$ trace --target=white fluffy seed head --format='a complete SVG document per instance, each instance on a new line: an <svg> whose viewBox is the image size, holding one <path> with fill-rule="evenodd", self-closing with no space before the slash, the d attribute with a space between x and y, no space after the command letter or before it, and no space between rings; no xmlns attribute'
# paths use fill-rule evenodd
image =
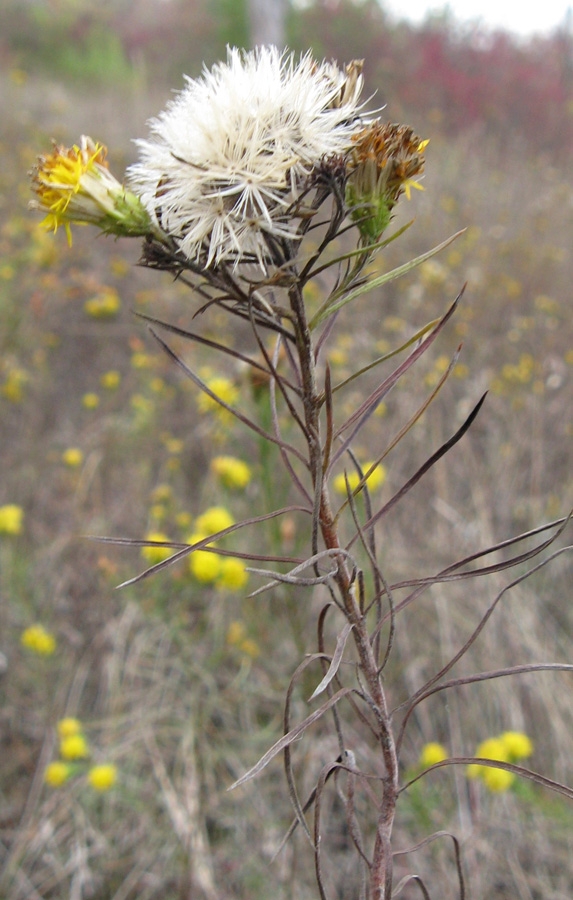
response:
<svg viewBox="0 0 573 900"><path fill-rule="evenodd" d="M267 46L248 53L229 48L227 62L217 64L198 79L188 79L184 89L150 125L150 139L137 141L141 161L128 169L130 188L140 195L150 215L163 231L175 239L184 255L205 267L230 260L235 263L256 260L264 270L268 256L265 234L296 238L296 224L287 212L313 167L325 156L344 152L350 145L352 136L361 126L358 115L362 82L359 66L345 73L332 63L316 63L308 53L296 63L294 55Z"/></svg>

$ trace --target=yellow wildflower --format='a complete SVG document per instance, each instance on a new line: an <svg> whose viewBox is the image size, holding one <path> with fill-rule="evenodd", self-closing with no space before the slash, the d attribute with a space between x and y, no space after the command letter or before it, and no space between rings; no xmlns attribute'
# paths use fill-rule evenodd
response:
<svg viewBox="0 0 573 900"><path fill-rule="evenodd" d="M71 246L71 224L94 224L104 232L119 235L145 235L154 230L147 212L140 199L121 185L110 172L106 161L107 149L83 134L78 145L68 148L54 144L52 154L40 156L32 172L33 187L36 197L31 206L47 214L42 224L48 229L55 231L62 225L65 229Z"/></svg>
<svg viewBox="0 0 573 900"><path fill-rule="evenodd" d="M176 552L173 548L154 545L141 547L141 555L145 561L151 565L158 563L168 558ZM168 542L169 538L164 534L160 532L149 532L144 539L151 542Z"/></svg>
<svg viewBox="0 0 573 900"><path fill-rule="evenodd" d="M77 468L83 463L83 452L78 448L73 447L65 450L62 455L62 460L65 465L71 468Z"/></svg>
<svg viewBox="0 0 573 900"><path fill-rule="evenodd" d="M70 717L66 717L58 721L57 726L57 732L60 739L76 735L82 733L82 727L81 722L76 718Z"/></svg>
<svg viewBox="0 0 573 900"><path fill-rule="evenodd" d="M16 536L22 533L23 511L22 507L15 504L7 504L0 507L0 534Z"/></svg>
<svg viewBox="0 0 573 900"><path fill-rule="evenodd" d="M370 491L375 490L383 484L386 478L386 468L380 463L367 479L367 484ZM347 496L345 474L341 473L333 479L333 488L336 493ZM349 485L351 492L357 488L360 481L359 475L355 470L347 472ZM372 465L372 461L368 461L360 465L365 475Z"/></svg>
<svg viewBox="0 0 573 900"><path fill-rule="evenodd" d="M56 638L40 624L35 624L25 629L21 636L20 641L24 647L41 656L49 656L53 654L56 648Z"/></svg>
<svg viewBox="0 0 573 900"><path fill-rule="evenodd" d="M87 774L87 778L90 785L93 789L99 792L106 792L112 788L116 782L117 778L117 767L112 764L99 764L91 768Z"/></svg>
<svg viewBox="0 0 573 900"><path fill-rule="evenodd" d="M241 490L247 486L251 479L251 470L247 463L234 457L222 455L214 458L211 462L211 470L221 481L227 487L231 489Z"/></svg>
<svg viewBox="0 0 573 900"><path fill-rule="evenodd" d="M222 531L234 524L234 520L228 510L221 506L209 507L204 513L197 518L196 523L197 531L206 536Z"/></svg>
<svg viewBox="0 0 573 900"><path fill-rule="evenodd" d="M247 584L249 576L243 560L231 557L221 557L220 564L220 571L217 580L217 586L230 590L240 590Z"/></svg>
<svg viewBox="0 0 573 900"><path fill-rule="evenodd" d="M115 316L120 309L121 303L118 293L114 288L106 287L97 295L84 303L84 309L87 314L94 318L111 318Z"/></svg>
<svg viewBox="0 0 573 900"><path fill-rule="evenodd" d="M511 785L515 779L515 774L503 769L486 766L482 767L481 777L486 786L491 792L498 793L506 791Z"/></svg>
<svg viewBox="0 0 573 900"><path fill-rule="evenodd" d="M502 743L511 761L524 759L532 755L533 751L533 745L531 740L525 733L514 731L507 731L500 735L499 739Z"/></svg>
<svg viewBox="0 0 573 900"><path fill-rule="evenodd" d="M229 406L233 406L239 395L239 391L232 381L225 377L215 377L205 382L210 391L218 397ZM197 404L200 412L216 412L224 417L228 415L227 411L215 400L207 394L202 391L197 400Z"/></svg>
<svg viewBox="0 0 573 900"><path fill-rule="evenodd" d="M116 390L120 383L121 379L120 373L114 370L110 370L110 371L103 373L100 378L100 382L101 386L107 390Z"/></svg>
<svg viewBox="0 0 573 900"><path fill-rule="evenodd" d="M89 756L89 746L84 736L80 733L75 733L62 738L60 742L60 754L63 759L70 760L82 759Z"/></svg>
<svg viewBox="0 0 573 900"><path fill-rule="evenodd" d="M167 503L172 499L173 493L171 486L165 483L160 483L152 491L150 496L154 503Z"/></svg>
<svg viewBox="0 0 573 900"><path fill-rule="evenodd" d="M4 398L12 403L16 404L21 402L24 396L24 387L29 377L26 371L17 367L13 367L8 370L6 378L4 382L0 388L0 392Z"/></svg>
<svg viewBox="0 0 573 900"><path fill-rule="evenodd" d="M476 757L479 757L491 760L497 760L505 762L509 762L508 753L503 741L498 738L494 737L485 740L479 744L476 750Z"/></svg>
<svg viewBox="0 0 573 900"><path fill-rule="evenodd" d="M52 787L60 787L67 781L72 773L72 767L67 763L60 761L54 761L47 766L44 775L44 782Z"/></svg>
<svg viewBox="0 0 573 900"><path fill-rule="evenodd" d="M216 553L203 550L196 550L191 553L189 559L189 571L197 581L205 584L209 584L215 582L219 576L220 572L221 559ZM199 533L194 533L187 538L187 543L191 545L198 543L207 536Z"/></svg>
<svg viewBox="0 0 573 900"><path fill-rule="evenodd" d="M100 399L97 393L93 392L88 392L83 395L82 400L82 404L87 410L92 410L98 407L100 402Z"/></svg>
<svg viewBox="0 0 573 900"><path fill-rule="evenodd" d="M429 742L422 749L419 760L419 765L423 768L429 767L447 759L448 755L446 749L440 743L434 742Z"/></svg>

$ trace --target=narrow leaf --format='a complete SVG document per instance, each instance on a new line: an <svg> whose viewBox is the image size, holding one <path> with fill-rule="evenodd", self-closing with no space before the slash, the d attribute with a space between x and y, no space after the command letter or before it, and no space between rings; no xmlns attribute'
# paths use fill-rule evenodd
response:
<svg viewBox="0 0 573 900"><path fill-rule="evenodd" d="M343 688L335 694L318 709L310 715L288 733L278 740L260 759L253 767L227 789L229 791L234 789L251 780L255 777L271 762L274 757L300 737L308 727L318 720L330 709L334 706L345 696L353 692L354 688Z"/></svg>
<svg viewBox="0 0 573 900"><path fill-rule="evenodd" d="M332 303L325 309L317 313L310 321L309 326L312 330L329 315L346 305L359 296L396 279L408 273L447 247L466 230L463 229L429 251L377 278L371 280L349 292L339 300Z"/></svg>
<svg viewBox="0 0 573 900"><path fill-rule="evenodd" d="M338 670L343 657L345 646L348 638L354 626L350 623L346 623L343 628L338 637L334 654L327 672L309 699L309 703L318 696L328 687Z"/></svg>

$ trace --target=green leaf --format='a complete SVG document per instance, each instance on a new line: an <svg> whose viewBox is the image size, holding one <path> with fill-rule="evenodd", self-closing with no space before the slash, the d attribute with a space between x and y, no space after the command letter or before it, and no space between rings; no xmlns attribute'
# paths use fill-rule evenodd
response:
<svg viewBox="0 0 573 900"><path fill-rule="evenodd" d="M337 293L333 295L334 301L323 310L319 310L309 323L311 330L333 313L368 291L386 284L411 271L447 247L466 230L462 229L440 244L416 258L354 289L340 299L336 301Z"/></svg>

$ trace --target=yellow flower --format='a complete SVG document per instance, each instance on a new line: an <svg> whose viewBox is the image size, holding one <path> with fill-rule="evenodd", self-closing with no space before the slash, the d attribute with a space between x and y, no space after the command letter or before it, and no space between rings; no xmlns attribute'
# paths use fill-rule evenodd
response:
<svg viewBox="0 0 573 900"><path fill-rule="evenodd" d="M62 225L65 229L71 246L71 224L94 224L104 232L119 235L147 235L153 230L148 214L139 198L121 185L110 172L106 161L107 149L83 134L78 145L68 148L54 144L52 154L40 156L32 172L32 187L36 197L31 206L47 214L42 224L46 228L55 232Z"/></svg>
<svg viewBox="0 0 573 900"><path fill-rule="evenodd" d="M142 370L152 368L155 363L154 357L149 354L142 351L135 351L131 357L131 366L136 369Z"/></svg>
<svg viewBox="0 0 573 900"><path fill-rule="evenodd" d="M515 779L515 774L503 769L483 766L481 774L482 779L489 791L496 793L506 791L511 785Z"/></svg>
<svg viewBox="0 0 573 900"><path fill-rule="evenodd" d="M83 452L78 448L67 448L62 455L62 460L65 465L71 468L77 468L83 463Z"/></svg>
<svg viewBox="0 0 573 900"><path fill-rule="evenodd" d="M447 759L448 755L446 749L440 743L434 742L429 742L422 749L419 760L419 765L423 768L429 767Z"/></svg>
<svg viewBox="0 0 573 900"><path fill-rule="evenodd" d="M81 722L76 718L70 717L66 717L58 721L57 726L57 732L60 739L62 739L82 733L82 727Z"/></svg>
<svg viewBox="0 0 573 900"><path fill-rule="evenodd" d="M101 386L107 390L116 390L120 383L121 379L120 372L113 370L107 372L102 374L100 378L100 382Z"/></svg>
<svg viewBox="0 0 573 900"><path fill-rule="evenodd" d="M89 746L84 736L80 733L76 733L62 738L60 742L60 754L64 760L71 760L82 759L89 756Z"/></svg>
<svg viewBox="0 0 573 900"><path fill-rule="evenodd" d="M46 768L44 775L44 782L52 787L60 787L67 781L72 773L72 767L66 763L61 761L56 761L49 764Z"/></svg>
<svg viewBox="0 0 573 900"><path fill-rule="evenodd" d="M525 733L513 731L507 731L502 734L499 739L502 743L511 761L524 759L532 755L533 749L533 745L531 740Z"/></svg>
<svg viewBox="0 0 573 900"><path fill-rule="evenodd" d="M386 478L386 468L380 463L367 479L367 484L370 491L375 490L383 484ZM341 473L333 479L333 488L336 493L346 496L347 493L344 473ZM351 492L356 489L360 481L359 474L355 471L347 472L349 485ZM365 475L367 473L372 464L371 460L360 465Z"/></svg>
<svg viewBox="0 0 573 900"><path fill-rule="evenodd" d="M498 738L489 738L480 743L476 750L476 757L479 757L491 760L497 760L505 762L509 762L508 753L503 741Z"/></svg>
<svg viewBox="0 0 573 900"><path fill-rule="evenodd" d="M251 480L251 470L247 463L234 457L221 455L214 458L211 462L211 470L221 481L227 488L240 490L245 488Z"/></svg>
<svg viewBox="0 0 573 900"><path fill-rule="evenodd" d="M247 584L249 576L245 564L242 560L231 557L221 557L220 564L220 572L217 579L217 586L230 590L240 590Z"/></svg>
<svg viewBox="0 0 573 900"><path fill-rule="evenodd" d="M480 778L491 792L502 792L508 789L514 781L515 775L507 770L491 766L484 766L477 764L467 766L466 772L468 779ZM512 745L514 734L518 739L514 744L519 747L521 743L519 739L523 737L528 741L527 736L517 733L505 732L509 737L507 741L504 740L504 735L487 739L480 743L476 750L475 756L481 758L503 762L511 762L511 755L509 749ZM524 743L522 748L527 749Z"/></svg>
<svg viewBox="0 0 573 900"><path fill-rule="evenodd" d="M0 534L17 536L22 532L23 508L15 504L7 504L0 507Z"/></svg>
<svg viewBox="0 0 573 900"><path fill-rule="evenodd" d="M12 403L16 404L21 402L24 396L24 387L28 379L28 374L25 370L15 367L8 369L6 379L0 388L0 392L2 396Z"/></svg>
<svg viewBox="0 0 573 900"><path fill-rule="evenodd" d="M352 137L354 145L348 157L348 178L346 190L346 199L352 217L355 221L364 240L370 242L377 241L391 220L393 208L404 191L409 200L412 188L424 190L414 178L424 169L424 154L428 141L421 141L410 128L400 125L384 124L379 120L374 120Z"/></svg>
<svg viewBox="0 0 573 900"><path fill-rule="evenodd" d="M184 444L183 440L176 438L172 437L168 434L163 437L164 443L168 453L176 455L182 453L184 448Z"/></svg>
<svg viewBox="0 0 573 900"><path fill-rule="evenodd" d="M96 408L99 406L100 400L99 396L94 392L89 392L84 394L82 398L82 405L87 409L91 410Z"/></svg>
<svg viewBox="0 0 573 900"><path fill-rule="evenodd" d="M35 624L25 629L21 636L20 641L24 647L41 656L49 656L53 654L56 648L56 642L55 637L40 624Z"/></svg>
<svg viewBox="0 0 573 900"><path fill-rule="evenodd" d="M204 513L197 518L196 523L197 531L206 536L222 531L234 524L234 520L228 510L221 506L209 507Z"/></svg>
<svg viewBox="0 0 573 900"><path fill-rule="evenodd" d="M88 781L91 787L95 790L102 793L111 789L117 781L117 767L112 764L100 764L91 768L87 774Z"/></svg>
<svg viewBox="0 0 573 900"><path fill-rule="evenodd" d="M152 491L150 496L154 503L167 503L172 499L173 493L171 486L166 483L159 483Z"/></svg>
<svg viewBox="0 0 573 900"><path fill-rule="evenodd" d="M176 552L173 548L153 545L142 547L141 554L145 561L152 565L160 562L168 558ZM160 532L149 532L144 539L153 542L168 542L169 538L164 534Z"/></svg>
<svg viewBox="0 0 573 900"><path fill-rule="evenodd" d="M217 554L208 552L203 550L199 550L192 553L190 558L189 567L191 573L199 583L209 584L215 582L219 576L220 568L220 558Z"/></svg>
<svg viewBox="0 0 573 900"><path fill-rule="evenodd" d="M195 579L201 583L208 584L215 582L220 574L221 559L216 553L203 550L197 550L190 553L189 564L189 570ZM187 543L191 545L199 542L205 538L205 534L195 533L187 537Z"/></svg>
<svg viewBox="0 0 573 900"><path fill-rule="evenodd" d="M106 287L97 295L84 303L84 309L87 314L94 318L111 318L115 316L120 309L121 303L118 293L114 288Z"/></svg>
<svg viewBox="0 0 573 900"><path fill-rule="evenodd" d="M239 392L235 385L228 378L222 377L216 377L206 381L207 387L218 397L229 406L233 406L239 395ZM226 418L229 414L217 401L207 394L202 392L197 399L197 404L200 412L215 412L221 417Z"/></svg>

